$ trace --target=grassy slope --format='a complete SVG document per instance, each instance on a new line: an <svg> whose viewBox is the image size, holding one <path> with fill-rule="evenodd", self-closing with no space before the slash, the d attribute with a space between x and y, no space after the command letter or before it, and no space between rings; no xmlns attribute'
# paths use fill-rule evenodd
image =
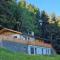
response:
<svg viewBox="0 0 60 60"><path fill-rule="evenodd" d="M33 56L20 53L14 53L2 48L0 48L0 60L60 60L60 56L43 56L39 55L41 56L35 56L37 55Z"/></svg>

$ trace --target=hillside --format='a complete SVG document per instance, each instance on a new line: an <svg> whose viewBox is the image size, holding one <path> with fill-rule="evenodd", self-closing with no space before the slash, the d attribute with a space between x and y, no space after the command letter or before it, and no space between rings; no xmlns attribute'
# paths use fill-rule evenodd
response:
<svg viewBox="0 0 60 60"><path fill-rule="evenodd" d="M60 60L60 56L59 55L55 56L47 56L35 55L36 56L30 55L19 53L15 52L17 53L12 52L2 48L0 48L0 60Z"/></svg>
<svg viewBox="0 0 60 60"><path fill-rule="evenodd" d="M53 11L52 8L51 11L52 13L50 14L50 13L49 14L47 10L45 10L45 5L44 5L44 2L41 3L41 2L39 4L36 4L37 2L36 3L34 2L35 0L32 0L33 1L33 4L31 3L30 0L19 0L19 1L18 0L0 0L0 31L2 28L8 28L9 29L15 30L23 33L27 35L29 35L29 36L33 34L34 37L37 39L41 40L42 39L42 41L48 42L47 43L51 43L54 49L56 50L57 53L60 54L60 16L57 16L57 14L55 14L55 12L52 12ZM43 10L41 10L42 6L44 6ZM42 1L42 0L36 0L37 1L39 2L39 1ZM47 4L46 7L47 9L49 10L49 8L47 8ZM55 1L53 1L53 4ZM50 6L48 2L48 5ZM59 5L59 4L56 4L56 5ZM39 6L36 6L36 5L39 5ZM51 5L54 8L54 5L53 6ZM57 8L53 10L56 10ZM29 1L29 3L27 1ZM46 3L47 1L45 1ZM42 4L42 5L40 5L40 4ZM39 6L41 6L40 8ZM60 13L59 13L60 11L58 13L60 14ZM44 0L43 0L44 1ZM17 2L18 1L18 2ZM36 4L36 5L35 4ZM59 7L58 7L59 8ZM58 10L57 10L58 11Z"/></svg>

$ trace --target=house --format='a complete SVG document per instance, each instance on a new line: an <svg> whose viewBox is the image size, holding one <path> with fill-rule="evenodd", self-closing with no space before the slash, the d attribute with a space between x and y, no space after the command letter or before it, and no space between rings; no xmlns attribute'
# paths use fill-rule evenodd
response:
<svg viewBox="0 0 60 60"><path fill-rule="evenodd" d="M35 39L33 36L24 35L23 33L9 29L5 28L4 28L0 30L0 47L3 47L12 51L17 52L22 52L26 53L30 55L33 54L33 55L37 54L42 55L51 55L55 54L55 50L53 48L51 44L46 43L42 41L36 40Z"/></svg>
<svg viewBox="0 0 60 60"><path fill-rule="evenodd" d="M28 40L32 41L35 40L34 36L30 36L25 34L23 34L20 32L13 30L5 28L4 28L0 30L0 35L7 36L13 38L15 38L23 40Z"/></svg>

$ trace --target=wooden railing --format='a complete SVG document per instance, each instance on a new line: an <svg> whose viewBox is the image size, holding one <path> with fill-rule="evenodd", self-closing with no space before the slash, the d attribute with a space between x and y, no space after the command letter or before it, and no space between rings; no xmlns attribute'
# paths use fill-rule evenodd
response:
<svg viewBox="0 0 60 60"><path fill-rule="evenodd" d="M28 41L23 40L16 38L12 38L8 36L6 36L0 35L0 40L4 41L8 41L20 43L25 43L26 45Z"/></svg>
<svg viewBox="0 0 60 60"><path fill-rule="evenodd" d="M30 40L26 41L28 40L22 40L17 38L13 38L8 36L0 35L0 40L5 41L7 41L19 43L30 45L39 46L47 47L51 48L52 47L51 44L46 44L48 43L41 42L37 40L33 41L28 41Z"/></svg>

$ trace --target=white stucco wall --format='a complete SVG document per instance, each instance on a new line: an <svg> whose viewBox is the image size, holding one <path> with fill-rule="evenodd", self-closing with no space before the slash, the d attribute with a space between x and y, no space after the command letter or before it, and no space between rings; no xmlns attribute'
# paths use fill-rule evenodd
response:
<svg viewBox="0 0 60 60"><path fill-rule="evenodd" d="M30 45L28 46L28 54L30 54L31 55L31 47L33 47L34 48L34 56L35 54L40 54L40 55L51 55L52 53L51 53L52 48L45 48L45 47L41 47L41 46L32 46L32 45ZM36 48L36 51L35 51L35 48ZM35 53L36 52L36 53ZM54 53L54 52L53 53Z"/></svg>
<svg viewBox="0 0 60 60"><path fill-rule="evenodd" d="M37 54L42 54L42 47L37 47Z"/></svg>
<svg viewBox="0 0 60 60"><path fill-rule="evenodd" d="M36 39L34 37L30 37L18 34L14 34L10 36L14 38L14 36L18 36L16 37L22 40L28 40L32 41Z"/></svg>
<svg viewBox="0 0 60 60"><path fill-rule="evenodd" d="M12 34L14 35L10 35L14 38L14 36L17 36L18 39L25 40L25 37L23 35L17 34Z"/></svg>
<svg viewBox="0 0 60 60"><path fill-rule="evenodd" d="M29 37L30 42L31 41L34 41L36 39L33 37Z"/></svg>
<svg viewBox="0 0 60 60"><path fill-rule="evenodd" d="M30 45L29 47L28 45L28 54L31 55Z"/></svg>
<svg viewBox="0 0 60 60"><path fill-rule="evenodd" d="M20 38L20 34L12 34L14 35L10 35L14 38L14 36L17 36L17 38Z"/></svg>
<svg viewBox="0 0 60 60"><path fill-rule="evenodd" d="M46 55L47 50L46 52L47 48L43 47L43 55Z"/></svg>
<svg viewBox="0 0 60 60"><path fill-rule="evenodd" d="M51 55L52 53L51 52L52 48L47 48L47 53L45 53Z"/></svg>
<svg viewBox="0 0 60 60"><path fill-rule="evenodd" d="M20 35L20 39L23 40L25 40L25 37L22 35Z"/></svg>
<svg viewBox="0 0 60 60"><path fill-rule="evenodd" d="M34 54L35 56L35 47L37 46L28 45L28 54L31 55L31 47L33 47L34 49Z"/></svg>
<svg viewBox="0 0 60 60"><path fill-rule="evenodd" d="M10 36L14 38L16 35L18 39L24 40L28 40L32 41L36 39L33 37L31 37L23 35L18 34L14 34Z"/></svg>

